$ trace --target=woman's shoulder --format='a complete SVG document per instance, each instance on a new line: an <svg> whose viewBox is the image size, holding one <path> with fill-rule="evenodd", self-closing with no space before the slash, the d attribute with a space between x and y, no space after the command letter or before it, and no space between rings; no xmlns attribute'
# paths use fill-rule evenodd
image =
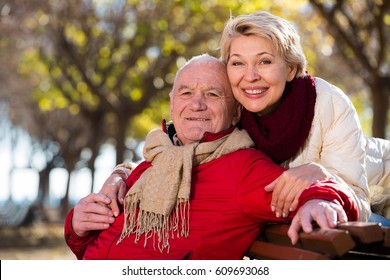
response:
<svg viewBox="0 0 390 280"><path fill-rule="evenodd" d="M317 95L318 97L323 98L338 98L347 99L349 100L348 96L338 87L335 85L323 79L318 77L314 77L315 84Z"/></svg>
<svg viewBox="0 0 390 280"><path fill-rule="evenodd" d="M336 109L340 109L344 110L348 108L354 108L353 104L349 97L338 87L319 77L314 78L317 96L317 109L323 108L321 109L327 110L331 107L336 107Z"/></svg>
<svg viewBox="0 0 390 280"><path fill-rule="evenodd" d="M320 78L315 78L315 83L317 95L315 110L315 117L316 121L313 124L310 134L311 143L315 143L318 145L327 139L331 139L339 143L347 138L352 139L351 135L361 135L361 128L356 110L353 104L347 95L334 85ZM337 137L341 139L336 141ZM345 138L341 138L343 134ZM322 146L318 146L319 149Z"/></svg>

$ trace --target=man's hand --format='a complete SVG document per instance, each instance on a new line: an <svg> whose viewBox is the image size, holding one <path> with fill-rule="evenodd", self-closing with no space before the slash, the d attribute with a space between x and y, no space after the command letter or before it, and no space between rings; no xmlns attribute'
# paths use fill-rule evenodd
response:
<svg viewBox="0 0 390 280"><path fill-rule="evenodd" d="M265 187L265 191L273 191L271 205L272 211L275 212L277 217L284 216L282 217L287 217L290 212L294 211L297 207L299 198L304 189L306 188L316 181L328 180L334 177L325 168L318 164L314 163L310 163L295 167L287 170L270 184Z"/></svg>
<svg viewBox="0 0 390 280"><path fill-rule="evenodd" d="M292 244L296 244L298 240L298 234L302 227L304 232L309 233L313 230L312 222L314 221L322 228L335 228L338 222L347 222L348 220L347 216L342 206L336 203L318 199L314 199L307 202L299 209L297 213L293 219L288 231L288 236L290 237Z"/></svg>
<svg viewBox="0 0 390 280"><path fill-rule="evenodd" d="M110 207L115 217L119 216L120 211L118 203L123 204L127 189L126 184L122 177L118 174L114 173L112 173L108 178L103 185L101 190L98 192L107 196L110 200L110 202L108 206Z"/></svg>
<svg viewBox="0 0 390 280"><path fill-rule="evenodd" d="M74 210L72 221L72 227L74 232L80 237L87 235L91 230L103 230L108 228L115 220L113 213L108 206L111 202L109 198L103 194L97 194L93 193L83 198L75 205Z"/></svg>

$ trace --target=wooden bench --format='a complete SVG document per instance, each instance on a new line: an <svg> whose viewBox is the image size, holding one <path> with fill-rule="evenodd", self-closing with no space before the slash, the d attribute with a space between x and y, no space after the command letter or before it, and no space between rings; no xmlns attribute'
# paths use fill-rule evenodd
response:
<svg viewBox="0 0 390 280"><path fill-rule="evenodd" d="M5 228L10 227L8 228L21 226L30 224L34 220L34 215L32 206L24 206L15 202L11 200L7 200L4 204L0 205L0 228L4 227Z"/></svg>
<svg viewBox="0 0 390 280"><path fill-rule="evenodd" d="M247 257L251 259L290 260L337 259L390 259L390 227L382 227L376 223L350 222L340 224L334 229L321 229L317 227L310 233L301 232L299 235L299 240L297 244L293 246L287 234L289 226L289 224L271 224L266 227L256 241L252 244L247 253Z"/></svg>

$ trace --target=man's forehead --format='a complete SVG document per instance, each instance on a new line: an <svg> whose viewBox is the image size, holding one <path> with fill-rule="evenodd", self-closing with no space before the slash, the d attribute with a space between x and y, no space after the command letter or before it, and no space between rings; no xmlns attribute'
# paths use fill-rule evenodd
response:
<svg viewBox="0 0 390 280"><path fill-rule="evenodd" d="M189 88L194 88L202 86L203 87L207 87L218 88L222 89L226 87L227 79L227 75L223 75L219 69L214 67L210 67L210 65L203 65L204 67L197 68L195 72L195 66L202 66L200 65L196 65L193 67L189 66L183 69L177 77L175 84L180 87L185 86Z"/></svg>
<svg viewBox="0 0 390 280"><path fill-rule="evenodd" d="M181 74L195 71L198 73L212 74L225 72L226 74L226 68L223 64L214 62L193 62L186 65L181 69L179 73Z"/></svg>

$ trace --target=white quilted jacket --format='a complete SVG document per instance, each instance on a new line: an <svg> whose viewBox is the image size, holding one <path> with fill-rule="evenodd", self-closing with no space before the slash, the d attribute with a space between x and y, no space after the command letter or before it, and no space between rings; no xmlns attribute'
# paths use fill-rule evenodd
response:
<svg viewBox="0 0 390 280"><path fill-rule="evenodd" d="M371 194L371 207L372 211L385 217L390 219L390 141L388 140L377 138L369 137L365 139L366 141L366 149L367 157L366 161L368 181Z"/></svg>
<svg viewBox="0 0 390 280"><path fill-rule="evenodd" d="M315 82L317 95L314 118L311 130L308 138L305 144L296 156L283 164L283 166L289 168L312 162L321 164L341 182L348 185L347 188L355 198L359 208L359 221L366 221L371 213L369 198L369 191L365 166L365 149L366 141L363 135L358 116L350 99L338 88L319 78L315 78Z"/></svg>

